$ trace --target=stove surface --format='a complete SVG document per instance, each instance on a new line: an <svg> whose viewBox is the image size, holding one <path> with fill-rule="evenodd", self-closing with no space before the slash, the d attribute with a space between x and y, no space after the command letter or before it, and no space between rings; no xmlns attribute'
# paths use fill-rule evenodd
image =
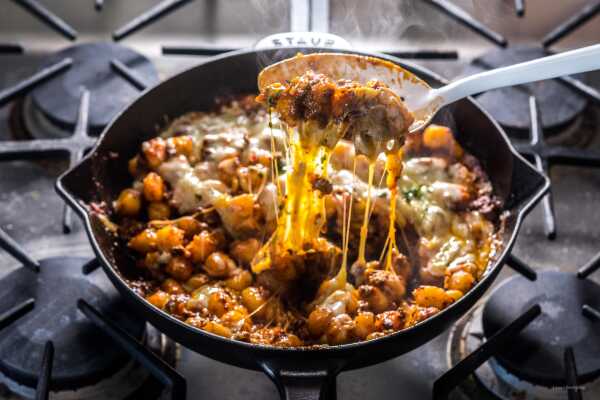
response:
<svg viewBox="0 0 600 400"><path fill-rule="evenodd" d="M54 191L54 181L69 165L68 154L58 153L36 159L0 160L0 226L35 259L63 256L92 258L92 253L80 221L74 217L70 234L64 234L62 224L63 202ZM600 174L598 169L574 166L554 165L550 170L557 228L555 240L548 240L543 204L538 205L526 219L513 253L536 270L546 269L574 273L600 250ZM372 367L341 373L337 381L339 399L426 399L431 397L433 382L450 368L449 331L404 356ZM145 55L155 65L161 81L200 61L201 57L164 56L159 54L156 44L157 36L166 38L161 43L194 43L190 36L197 35L212 45L246 46L265 34L286 30L290 15L282 11L282 27L260 28L260 14L251 13L246 21L252 25L250 36L234 29L225 30L218 24L235 24L242 16L232 17L234 5L222 10L213 1L200 15L208 21L212 11L217 17L211 26L191 34L173 29L175 19L165 20L166 28L151 27L149 34L140 33L124 44ZM265 374L224 365L179 346L176 368L187 380L188 398L265 399L279 399L276 388ZM68 43L36 26L18 36L19 28L16 22L5 21L7 17L0 15L0 42L18 40L27 48L30 43L32 51L16 55L0 54L0 89L8 87L39 70L49 53L67 47ZM457 48L461 54L457 60L413 60L449 79L464 73L472 59L495 47L449 22L446 29L458 37L457 41L443 40L441 48ZM576 1L569 7L562 5L542 18L547 23L533 22L544 11L543 1L530 1L523 20L508 19L514 24L518 21L519 32L507 32L513 43L534 44L544 32L583 5L584 1ZM600 108L587 101L583 117L556 133L547 141L600 152ZM387 41L378 41L376 35L364 35L349 28L360 2L332 2L332 32L354 37L356 45L371 50L389 49L396 42L389 39L388 32L379 32ZM0 108L0 142L15 139L15 114L19 105L17 100ZM458 4L499 30L511 25L498 19L509 10L503 4L493 16L467 0ZM82 14L78 28L86 25L82 21L95 21L90 31L83 32L79 41L110 40L110 29L102 29L102 23L92 19L94 14L87 10ZM597 27L591 29L589 25L565 41L565 46L574 47L590 44L600 33ZM19 264L0 249L0 278L10 274ZM416 28L406 27L408 37L422 38L417 45L430 49L435 47L435 42L424 38L421 24L415 24ZM451 397L455 399L490 399L495 398L483 391L456 390ZM600 89L600 72L586 74L588 85ZM64 10L57 1L47 1L48 8L63 12L75 22L77 17ZM116 12L107 1L105 7L108 14L97 18L106 23ZM515 272L505 267L496 281L496 286ZM0 398L15 398L8 389L0 384ZM272 14L288 9L279 1L268 11ZM584 392L584 399L600 397L596 384L593 392ZM17 20L27 20L22 11L11 4ZM130 11L131 16L144 10L144 6L137 4ZM571 136L585 133L585 140L573 140ZM600 272L589 278L600 283ZM260 8L267 2L257 1L252 4ZM414 5L409 13L417 13L420 6ZM182 18L189 18L183 10L177 13ZM514 142L523 144L525 140L521 137ZM44 37L43 45L34 39ZM357 27L366 27L364 23L355 23ZM561 131L572 130L561 137ZM89 107L95 107L93 97ZM408 47L416 46L414 39ZM389 8L391 2L382 2ZM447 22L438 16L435 20Z"/></svg>

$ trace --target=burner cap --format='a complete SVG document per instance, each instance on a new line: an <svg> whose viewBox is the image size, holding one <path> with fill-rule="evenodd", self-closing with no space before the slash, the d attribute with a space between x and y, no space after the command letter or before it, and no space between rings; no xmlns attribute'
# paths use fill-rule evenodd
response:
<svg viewBox="0 0 600 400"><path fill-rule="evenodd" d="M91 132L99 132L111 121L114 116L139 95L139 90L112 69L110 64L113 59L118 60L130 68L145 82L150 86L158 81L158 74L155 68L147 58L132 50L117 44L108 43L88 43L72 46L50 56L46 61L45 66L56 63L66 58L71 58L74 62L69 69L34 89L31 94L35 106L47 118L53 123L64 129L71 131L75 127L80 99L82 86L90 90L90 102L89 127Z"/></svg>
<svg viewBox="0 0 600 400"><path fill-rule="evenodd" d="M543 313L515 338L508 347L495 356L496 360L511 373L526 381L545 386L557 386L565 384L565 373L563 363L563 354L566 347L573 348L580 383L588 382L600 376L600 324L593 322L582 315L582 305L586 304L600 309L600 286L592 281L578 279L575 275L556 271L543 271L538 273L536 281L532 282L521 276L511 277L494 291L484 306L482 320L484 333L488 338L534 304L540 304Z"/></svg>
<svg viewBox="0 0 600 400"><path fill-rule="evenodd" d="M73 389L92 384L111 375L128 362L126 355L115 343L78 311L76 304L78 298L82 298L103 312L120 326L137 338L143 337L145 323L137 318L131 318L116 291L107 280L97 274L82 275L82 265L88 260L78 257L55 257L40 260L41 272L37 274L26 268L15 270L0 280L1 312L30 298L36 299L34 309L0 331L0 372L24 386L35 387L40 370L45 343L52 339L55 349L51 388L55 390Z"/></svg>
<svg viewBox="0 0 600 400"><path fill-rule="evenodd" d="M536 97L542 118L543 127L547 129L559 129L571 122L583 111L587 104L587 100L556 79L536 82L515 87L502 88L486 92L477 97L478 102L504 127L519 130L528 130L530 125L529 104L529 97L532 93ZM464 75L469 75L500 67L541 58L547 55L541 47L510 47L495 49L475 59L466 70Z"/></svg>

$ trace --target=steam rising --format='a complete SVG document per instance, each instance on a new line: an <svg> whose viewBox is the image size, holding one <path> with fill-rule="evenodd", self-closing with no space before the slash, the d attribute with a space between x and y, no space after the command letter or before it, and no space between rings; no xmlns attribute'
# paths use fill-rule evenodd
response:
<svg viewBox="0 0 600 400"><path fill-rule="evenodd" d="M457 29L461 29L443 13L421 0L383 0L369 1L352 0L348 1L331 1L331 13L334 17L331 26L331 31L349 39L369 40L391 42L397 40L396 48L405 47L415 41L430 41L438 44L451 38ZM472 0L463 0L459 6L469 13L473 10Z"/></svg>
<svg viewBox="0 0 600 400"><path fill-rule="evenodd" d="M312 0L316 1L330 1L330 32L346 39L360 50L376 51L381 50L421 48L430 49L442 48L452 44L451 40L466 35L476 35L469 32L438 9L421 0ZM251 0L251 4L263 13L265 21L274 32L287 32L289 28L289 19L279 13L284 10L289 14L289 0ZM486 13L481 4L477 4L472 0L456 0L452 2L467 12L479 18ZM284 50L275 52L273 57L263 54L258 57L261 68L291 54Z"/></svg>

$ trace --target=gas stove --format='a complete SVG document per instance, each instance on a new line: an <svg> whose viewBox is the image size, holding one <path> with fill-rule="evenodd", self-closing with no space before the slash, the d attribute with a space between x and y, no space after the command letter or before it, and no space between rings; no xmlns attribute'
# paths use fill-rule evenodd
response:
<svg viewBox="0 0 600 400"><path fill-rule="evenodd" d="M96 262L83 229L54 191L55 178L85 155L107 123L142 91L211 55L250 46L266 35L291 30L329 32L343 36L359 49L387 52L420 64L448 79L598 42L598 23L585 23L600 13L600 1L579 0L549 4L544 0L490 0L484 4L465 0L387 1L300 0L204 2L185 0L118 2L97 0L86 2L15 0L4 2L0 18L0 244L6 251L0 250L0 399L43 398L64 399L106 399L279 398L276 388L264 374L219 363L180 346L153 327L127 316L121 299ZM336 381L339 399L427 398L476 399L591 399L600 397L600 273L593 273L600 265L600 173L600 72L483 93L477 99L506 129L518 150L552 178L551 192L527 218L508 264L486 297L447 332L408 354L372 367L341 373Z"/></svg>

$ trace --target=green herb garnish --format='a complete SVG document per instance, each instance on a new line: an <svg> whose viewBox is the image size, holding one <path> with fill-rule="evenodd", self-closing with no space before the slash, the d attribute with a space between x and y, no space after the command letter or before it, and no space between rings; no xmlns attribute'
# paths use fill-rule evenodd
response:
<svg viewBox="0 0 600 400"><path fill-rule="evenodd" d="M419 186L408 189L403 190L403 195L406 201L409 202L413 200L420 200L422 197L422 193L421 188L422 190L423 185L419 185Z"/></svg>

